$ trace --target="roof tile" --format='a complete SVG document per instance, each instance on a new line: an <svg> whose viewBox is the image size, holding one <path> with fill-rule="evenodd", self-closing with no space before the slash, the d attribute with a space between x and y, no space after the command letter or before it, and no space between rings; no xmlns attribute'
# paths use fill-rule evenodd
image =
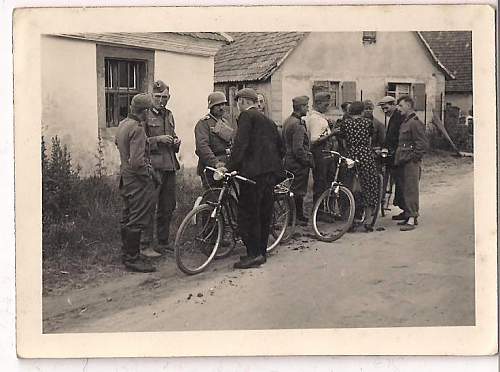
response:
<svg viewBox="0 0 500 372"><path fill-rule="evenodd" d="M438 58L447 68L455 76L454 80L446 81L446 91L449 92L463 93L472 92L473 88L472 71L472 31L429 31L425 32L420 32Z"/></svg>
<svg viewBox="0 0 500 372"><path fill-rule="evenodd" d="M302 40L306 33L294 32L252 32L250 33L230 33L230 36L234 39L233 43L223 46L215 56L215 82L242 81L249 81L267 79L278 66L278 63Z"/></svg>

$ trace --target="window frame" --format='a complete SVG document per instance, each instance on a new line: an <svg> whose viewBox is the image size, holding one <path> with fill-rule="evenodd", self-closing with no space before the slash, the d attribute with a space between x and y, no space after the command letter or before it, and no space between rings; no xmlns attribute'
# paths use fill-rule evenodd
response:
<svg viewBox="0 0 500 372"><path fill-rule="evenodd" d="M377 32L375 31L363 31L362 34L362 42L364 45L369 44L375 44L377 39Z"/></svg>
<svg viewBox="0 0 500 372"><path fill-rule="evenodd" d="M119 47L102 44L96 44L96 51L97 86L98 126L102 130L102 136L105 137L107 133L114 135L117 127L113 126L108 126L106 108L106 94L107 93L105 74L106 64L107 59L115 60L143 62L146 69L144 75L139 82L138 92L148 92L153 83L154 75L154 60L155 52L154 50L124 47ZM116 93L121 94L119 88ZM128 92L131 89L123 89Z"/></svg>
<svg viewBox="0 0 500 372"><path fill-rule="evenodd" d="M404 96L408 96L413 97L413 90L412 92L413 83L409 82L401 82L389 81L387 84L386 95L394 97L397 101L400 97ZM404 86L408 86L408 93L398 92L398 86ZM390 86L390 84L395 84L395 90L389 90Z"/></svg>

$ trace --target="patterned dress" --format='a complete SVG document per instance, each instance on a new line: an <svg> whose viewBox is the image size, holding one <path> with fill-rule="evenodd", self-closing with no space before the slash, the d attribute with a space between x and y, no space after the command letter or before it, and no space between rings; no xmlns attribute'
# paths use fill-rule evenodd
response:
<svg viewBox="0 0 500 372"><path fill-rule="evenodd" d="M361 117L348 117L342 121L340 127L340 136L344 138L346 142L347 152L347 157L360 161L358 166L359 178L362 194L362 201L364 206L368 206L373 208L378 204L379 192L378 175L373 152L370 141L373 133L373 125L371 120Z"/></svg>

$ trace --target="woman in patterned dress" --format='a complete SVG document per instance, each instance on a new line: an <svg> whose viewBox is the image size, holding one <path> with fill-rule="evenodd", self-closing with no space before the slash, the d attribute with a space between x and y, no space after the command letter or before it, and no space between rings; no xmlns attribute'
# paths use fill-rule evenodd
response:
<svg viewBox="0 0 500 372"><path fill-rule="evenodd" d="M373 126L372 121L362 116L364 106L362 102L356 101L351 104L349 110L350 115L343 120L338 130L338 135L345 140L347 151L347 157L354 159L359 161L358 169L359 173L359 180L361 185L362 203L365 209L365 216L363 221L366 231L372 231L371 223L373 216L373 212L378 203L379 193L379 180L375 160L371 146L371 139L373 132Z"/></svg>

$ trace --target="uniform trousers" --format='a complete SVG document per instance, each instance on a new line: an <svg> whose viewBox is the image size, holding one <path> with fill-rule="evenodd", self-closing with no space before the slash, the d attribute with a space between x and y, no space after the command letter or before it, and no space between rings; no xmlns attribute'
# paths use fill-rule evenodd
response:
<svg viewBox="0 0 500 372"><path fill-rule="evenodd" d="M272 173L266 173L252 178L256 183L255 185L245 182L240 182L240 191L238 205L238 223L240 235L246 247L248 256L253 258L261 255L266 256L266 253L272 217L274 200L273 193L276 182L276 176Z"/></svg>
<svg viewBox="0 0 500 372"><path fill-rule="evenodd" d="M389 169L394 182L394 194L393 205L394 205L405 211L406 209L403 193L402 183L403 173L403 168L400 166L394 166Z"/></svg>
<svg viewBox="0 0 500 372"><path fill-rule="evenodd" d="M153 191L152 195L154 202L150 211L151 221L144 230L143 237L141 243L144 244L150 244L153 240L153 235L155 216L156 218L157 238L159 243L165 244L169 242L170 226L173 212L176 207L176 175L175 171L156 171L161 180L161 184Z"/></svg>
<svg viewBox="0 0 500 372"><path fill-rule="evenodd" d="M404 204L405 209L404 210L407 217L419 217L419 183L421 175L421 161L412 161L400 165L400 181Z"/></svg>
<svg viewBox="0 0 500 372"><path fill-rule="evenodd" d="M123 200L122 218L120 222L122 230L137 231L141 231L151 225L151 211L154 205L153 195L154 191L154 186L153 182L149 176L120 176L119 190ZM124 254L134 258L138 253L138 247L124 245Z"/></svg>

